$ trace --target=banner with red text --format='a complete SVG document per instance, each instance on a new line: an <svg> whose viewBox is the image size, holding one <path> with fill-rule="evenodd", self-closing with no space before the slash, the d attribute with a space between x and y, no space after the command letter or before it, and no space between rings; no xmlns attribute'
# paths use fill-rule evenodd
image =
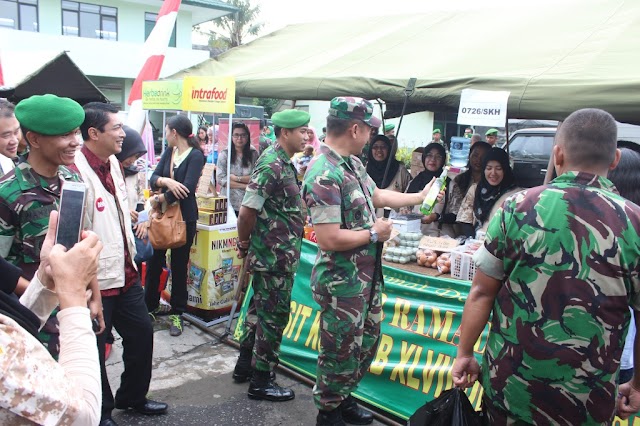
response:
<svg viewBox="0 0 640 426"><path fill-rule="evenodd" d="M235 79L232 77L207 77L189 76L184 78L183 83L182 110L187 111L213 113L235 113Z"/></svg>

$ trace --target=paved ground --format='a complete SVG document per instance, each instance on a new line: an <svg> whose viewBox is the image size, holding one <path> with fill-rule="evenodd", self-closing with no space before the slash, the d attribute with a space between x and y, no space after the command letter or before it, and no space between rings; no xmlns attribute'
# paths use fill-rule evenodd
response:
<svg viewBox="0 0 640 426"><path fill-rule="evenodd" d="M238 354L237 350L191 324L186 325L182 336L172 338L168 332L168 324L165 319L159 318L154 325L155 330L154 367L149 398L166 402L170 405L169 413L161 416L143 416L132 412L114 411L113 418L120 426L135 425L177 425L181 426L212 425L248 425L257 426L296 425L315 425L316 410L313 404L310 387L283 374L278 374L278 384L293 388L297 397L292 401L277 403L249 400L246 393L249 384L235 384L230 377ZM107 364L110 383L115 392L118 387L122 370L122 356L121 339L116 334L116 343ZM220 333L225 329L222 325L213 329ZM384 424L374 421L374 425Z"/></svg>

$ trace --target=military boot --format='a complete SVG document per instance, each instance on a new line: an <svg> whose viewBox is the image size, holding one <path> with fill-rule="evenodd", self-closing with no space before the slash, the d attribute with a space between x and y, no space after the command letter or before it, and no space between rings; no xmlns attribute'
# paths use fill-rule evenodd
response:
<svg viewBox="0 0 640 426"><path fill-rule="evenodd" d="M350 394L341 404L338 409L341 409L342 418L346 423L358 425L365 425L373 423L373 416L372 412L360 407L355 400Z"/></svg>
<svg viewBox="0 0 640 426"><path fill-rule="evenodd" d="M340 407L330 411L319 410L316 421L316 426L346 426L346 424L343 420Z"/></svg>
<svg viewBox="0 0 640 426"><path fill-rule="evenodd" d="M241 346L239 356L234 369L233 376L233 380L238 383L243 383L251 379L253 371L251 367L252 355L252 348L242 348Z"/></svg>
<svg viewBox="0 0 640 426"><path fill-rule="evenodd" d="M278 402L291 400L295 398L295 394L291 389L283 388L270 379L271 373L267 371L254 370L249 387L248 394L249 398L266 400Z"/></svg>

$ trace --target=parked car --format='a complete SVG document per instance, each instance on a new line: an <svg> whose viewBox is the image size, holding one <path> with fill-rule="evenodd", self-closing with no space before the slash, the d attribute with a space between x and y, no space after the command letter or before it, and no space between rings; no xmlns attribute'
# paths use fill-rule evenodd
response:
<svg viewBox="0 0 640 426"><path fill-rule="evenodd" d="M547 171L550 155L553 147L556 128L529 128L515 131L511 136L508 143L508 151L510 156L516 182L516 185L526 188L542 185Z"/></svg>
<svg viewBox="0 0 640 426"><path fill-rule="evenodd" d="M511 136L507 145L517 186L527 188L542 185L546 174L557 128L553 127L546 128L531 128L516 130ZM618 122L618 146L640 150L640 126L632 125ZM507 146L501 147L506 150Z"/></svg>

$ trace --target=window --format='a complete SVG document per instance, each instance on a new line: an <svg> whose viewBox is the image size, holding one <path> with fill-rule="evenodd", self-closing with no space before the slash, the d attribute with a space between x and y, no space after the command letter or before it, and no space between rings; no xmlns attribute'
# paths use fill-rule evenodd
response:
<svg viewBox="0 0 640 426"><path fill-rule="evenodd" d="M63 0L62 3L62 34L64 35L103 39L117 41L117 8Z"/></svg>
<svg viewBox="0 0 640 426"><path fill-rule="evenodd" d="M38 32L38 0L0 0L0 27L27 31Z"/></svg>
<svg viewBox="0 0 640 426"><path fill-rule="evenodd" d="M149 13L148 11L145 15L145 42L149 36L155 25L158 15L157 13ZM171 47L176 47L176 26L175 23L168 46Z"/></svg>

